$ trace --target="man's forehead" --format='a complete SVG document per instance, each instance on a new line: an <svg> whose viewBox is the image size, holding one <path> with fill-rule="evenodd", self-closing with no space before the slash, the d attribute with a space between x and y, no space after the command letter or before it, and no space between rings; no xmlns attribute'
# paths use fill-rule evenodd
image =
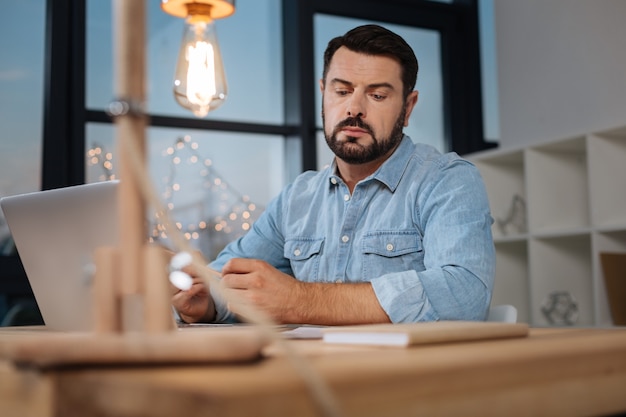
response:
<svg viewBox="0 0 626 417"><path fill-rule="evenodd" d="M370 55L352 51L344 47L340 47L335 53L330 63L329 70L327 76L327 81L334 79L339 79L351 82L355 82L354 78L363 79L367 79L376 83L401 83L401 67L397 60L391 57L384 55Z"/></svg>

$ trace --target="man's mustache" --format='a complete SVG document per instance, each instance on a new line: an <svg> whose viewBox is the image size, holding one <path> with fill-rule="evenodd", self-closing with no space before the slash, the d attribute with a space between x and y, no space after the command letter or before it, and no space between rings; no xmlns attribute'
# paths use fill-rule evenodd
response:
<svg viewBox="0 0 626 417"><path fill-rule="evenodd" d="M370 126L366 123L359 117L348 117L336 125L334 131L335 134L345 127L357 127L366 131L373 137L374 135L373 131Z"/></svg>

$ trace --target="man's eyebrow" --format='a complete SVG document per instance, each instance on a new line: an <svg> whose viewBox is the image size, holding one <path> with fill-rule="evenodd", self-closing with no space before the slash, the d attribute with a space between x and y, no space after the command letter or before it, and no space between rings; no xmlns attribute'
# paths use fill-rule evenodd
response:
<svg viewBox="0 0 626 417"><path fill-rule="evenodd" d="M395 90L392 84L386 82L382 82L380 83L376 83L370 84L366 87L369 89L386 88L391 90ZM335 78L331 80L331 84L343 84L348 86L352 86L353 84L349 81L337 78Z"/></svg>
<svg viewBox="0 0 626 417"><path fill-rule="evenodd" d="M386 88L392 90L394 90L394 88L392 84L385 82L381 82L383 83L379 83L369 84L368 87L369 89Z"/></svg>
<svg viewBox="0 0 626 417"><path fill-rule="evenodd" d="M352 86L352 83L348 81L337 78L335 78L330 81L331 84L342 84L350 86Z"/></svg>

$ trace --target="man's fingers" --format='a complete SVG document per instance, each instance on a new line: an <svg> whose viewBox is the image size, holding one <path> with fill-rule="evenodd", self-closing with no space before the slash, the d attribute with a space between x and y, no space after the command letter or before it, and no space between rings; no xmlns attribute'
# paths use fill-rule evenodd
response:
<svg viewBox="0 0 626 417"><path fill-rule="evenodd" d="M222 271L222 275L233 274L243 274L264 269L267 264L263 261L255 259L237 258L232 258L223 266Z"/></svg>
<svg viewBox="0 0 626 417"><path fill-rule="evenodd" d="M225 288L243 290L250 288L250 277L246 274L230 273L222 276L222 284Z"/></svg>
<svg viewBox="0 0 626 417"><path fill-rule="evenodd" d="M173 295L177 295L179 293L183 293L190 297L194 296L198 294L203 291L207 291L204 282L201 278L195 277L193 280L191 287L187 290L182 290L174 285L170 283L170 287Z"/></svg>

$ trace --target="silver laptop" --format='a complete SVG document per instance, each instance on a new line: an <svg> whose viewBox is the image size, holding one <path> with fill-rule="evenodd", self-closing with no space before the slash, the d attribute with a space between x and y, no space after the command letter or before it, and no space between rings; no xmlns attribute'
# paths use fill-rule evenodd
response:
<svg viewBox="0 0 626 417"><path fill-rule="evenodd" d="M49 329L64 331L84 331L92 329L92 279L94 267L92 255L96 247L117 245L117 181L108 181L5 197L0 200L0 205L5 217L44 321Z"/></svg>

